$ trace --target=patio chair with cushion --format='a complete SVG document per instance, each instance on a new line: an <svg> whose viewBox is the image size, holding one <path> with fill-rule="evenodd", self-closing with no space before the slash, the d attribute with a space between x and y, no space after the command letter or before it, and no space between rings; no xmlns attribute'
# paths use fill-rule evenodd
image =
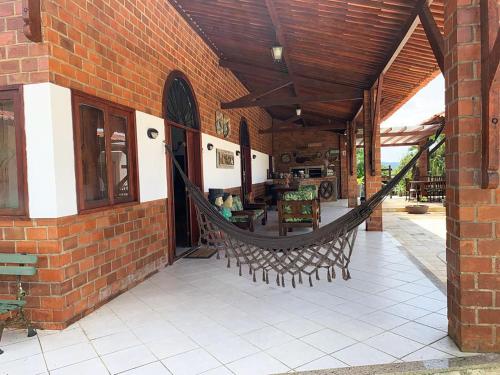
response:
<svg viewBox="0 0 500 375"><path fill-rule="evenodd" d="M301 185L300 187L299 185L298 191L308 191L312 193L314 198L317 200L318 207L319 221L320 223L321 221L321 205L320 198L318 192L318 187L315 185Z"/></svg>
<svg viewBox="0 0 500 375"><path fill-rule="evenodd" d="M255 223L257 220L261 220L262 225L265 225L267 221L267 209L265 204L256 203L243 205L242 201L238 195L233 195L233 204L231 208L232 215L230 221L237 226L243 229L249 229L252 233L255 229Z"/></svg>
<svg viewBox="0 0 500 375"><path fill-rule="evenodd" d="M282 199L278 201L278 210L279 232L280 236L286 236L288 231L296 227L312 227L314 231L319 228L319 207L318 200L313 191L307 189L294 192L284 193Z"/></svg>

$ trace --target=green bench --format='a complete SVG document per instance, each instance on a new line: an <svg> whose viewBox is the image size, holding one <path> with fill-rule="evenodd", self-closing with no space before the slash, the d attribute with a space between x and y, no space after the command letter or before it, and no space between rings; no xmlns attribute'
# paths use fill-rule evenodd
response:
<svg viewBox="0 0 500 375"><path fill-rule="evenodd" d="M0 276L16 276L17 292L16 299L0 300L0 315L3 314L14 311L18 312L17 316L15 320L28 329L28 337L36 336L36 330L34 329L26 318L23 310L26 303L25 298L26 293L22 287L21 280L21 276L31 276L35 275L36 271L35 265L38 259L36 255L14 254L6 254L0 253ZM0 342L3 331L6 325L5 321L0 321ZM0 348L0 354L4 353Z"/></svg>

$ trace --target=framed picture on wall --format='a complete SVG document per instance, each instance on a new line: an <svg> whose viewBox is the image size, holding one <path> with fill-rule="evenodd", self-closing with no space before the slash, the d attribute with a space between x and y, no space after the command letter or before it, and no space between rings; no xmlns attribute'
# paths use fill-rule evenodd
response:
<svg viewBox="0 0 500 375"><path fill-rule="evenodd" d="M234 168L235 160L235 156L234 152L225 150L217 149L216 152L216 168L228 169L232 169Z"/></svg>

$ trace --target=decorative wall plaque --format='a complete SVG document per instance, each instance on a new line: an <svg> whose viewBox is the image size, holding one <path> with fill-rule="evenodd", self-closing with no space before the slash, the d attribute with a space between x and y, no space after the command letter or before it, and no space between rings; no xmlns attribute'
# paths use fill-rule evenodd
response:
<svg viewBox="0 0 500 375"><path fill-rule="evenodd" d="M225 150L217 149L216 152L216 168L228 169L232 169L234 168L235 158L234 152Z"/></svg>
<svg viewBox="0 0 500 375"><path fill-rule="evenodd" d="M216 117L215 121L216 133L221 136L225 138L227 138L230 132L230 120L229 116L226 115L219 111L216 111Z"/></svg>
<svg viewBox="0 0 500 375"><path fill-rule="evenodd" d="M290 163L291 161L291 155L288 153L283 153L285 154L281 154L280 158L281 162L286 163Z"/></svg>

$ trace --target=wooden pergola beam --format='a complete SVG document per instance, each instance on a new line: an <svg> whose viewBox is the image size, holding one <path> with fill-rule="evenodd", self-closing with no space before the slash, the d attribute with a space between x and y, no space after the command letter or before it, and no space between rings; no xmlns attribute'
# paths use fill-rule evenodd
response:
<svg viewBox="0 0 500 375"><path fill-rule="evenodd" d="M500 165L500 148L499 131L500 107L499 73L500 49L497 2L494 0L481 0L480 5L481 33L481 84L482 106L482 158L481 177L482 187L485 189L497 189L500 183L499 169Z"/></svg>
<svg viewBox="0 0 500 375"><path fill-rule="evenodd" d="M418 135L424 136L428 136L435 133L435 129L430 129L432 130L422 131L410 131L390 132L382 133L381 136L383 138L387 138L399 136L420 136Z"/></svg>
<svg viewBox="0 0 500 375"><path fill-rule="evenodd" d="M425 5L420 9L419 17L435 57L442 73L444 74L444 39L438 27L430 9L429 5Z"/></svg>
<svg viewBox="0 0 500 375"><path fill-rule="evenodd" d="M307 103L324 103L328 102L351 101L360 100L363 98L357 97L349 97L344 93L336 93L332 94L316 95L296 96L288 97L268 96L255 100L240 101L225 103L221 103L221 109L245 108L250 107L263 107L280 106L295 105Z"/></svg>

